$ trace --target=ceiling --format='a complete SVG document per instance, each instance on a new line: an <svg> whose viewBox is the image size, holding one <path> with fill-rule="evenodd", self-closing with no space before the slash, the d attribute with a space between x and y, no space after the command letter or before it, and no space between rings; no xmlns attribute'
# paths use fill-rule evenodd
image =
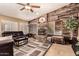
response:
<svg viewBox="0 0 79 59"><path fill-rule="evenodd" d="M21 11L18 9L20 9L24 6L19 5L16 3L0 3L0 15L3 15L13 17L22 19L28 21L32 20L38 17L47 13L55 10L69 4L70 3L31 3L31 5L37 5L41 7L36 9L34 8L33 7L34 12L33 13L29 11L25 10Z"/></svg>

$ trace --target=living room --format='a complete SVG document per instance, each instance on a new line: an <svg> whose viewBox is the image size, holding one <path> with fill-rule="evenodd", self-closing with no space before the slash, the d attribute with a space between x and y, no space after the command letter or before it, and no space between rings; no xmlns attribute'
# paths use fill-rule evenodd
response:
<svg viewBox="0 0 79 59"><path fill-rule="evenodd" d="M21 3L0 3L0 55L3 56L78 56L79 54L79 41L78 43L79 37L79 25L78 27L79 19L78 21L79 17L79 3L35 3L37 4L31 3L23 3L25 4ZM73 31L73 32L71 31L72 29ZM71 21L68 21L69 20Z"/></svg>

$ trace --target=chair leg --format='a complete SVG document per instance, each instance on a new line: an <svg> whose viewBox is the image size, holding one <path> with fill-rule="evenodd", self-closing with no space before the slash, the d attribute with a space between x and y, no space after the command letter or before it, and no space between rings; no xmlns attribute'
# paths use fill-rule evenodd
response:
<svg viewBox="0 0 79 59"><path fill-rule="evenodd" d="M16 42L15 45L19 47L19 42Z"/></svg>
<svg viewBox="0 0 79 59"><path fill-rule="evenodd" d="M19 41L17 42L18 44L18 48L19 46Z"/></svg>

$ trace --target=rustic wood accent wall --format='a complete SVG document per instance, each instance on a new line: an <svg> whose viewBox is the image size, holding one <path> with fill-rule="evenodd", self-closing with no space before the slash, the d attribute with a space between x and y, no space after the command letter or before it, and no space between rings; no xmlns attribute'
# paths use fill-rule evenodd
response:
<svg viewBox="0 0 79 59"><path fill-rule="evenodd" d="M60 8L56 10L46 14L46 17L47 23L46 23L48 26L48 23L53 30L54 32L55 26L56 24L54 23L58 20L61 20L62 22L62 26L63 24L63 22L68 18L73 15L74 16L78 18L79 20L79 3L70 3L70 4ZM40 18L41 17L38 18L31 21L30 20L30 24L33 23L37 23L35 24L39 25L38 19ZM61 28L60 26L61 30L64 30L63 27L64 29L63 25ZM41 16L44 17L45 15ZM61 24L60 23L60 25L61 25ZM65 29L65 31L66 31L66 30ZM77 34L77 33L76 32L76 34Z"/></svg>

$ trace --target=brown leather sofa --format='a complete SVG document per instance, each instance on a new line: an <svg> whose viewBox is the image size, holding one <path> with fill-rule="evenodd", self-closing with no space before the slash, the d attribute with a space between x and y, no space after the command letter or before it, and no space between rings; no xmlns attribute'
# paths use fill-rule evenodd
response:
<svg viewBox="0 0 79 59"><path fill-rule="evenodd" d="M15 45L18 46L26 44L28 42L28 38L24 35L22 31L6 31L2 33L3 38L4 36L8 36L12 35L14 42ZM23 43L20 43L21 42Z"/></svg>
<svg viewBox="0 0 79 59"><path fill-rule="evenodd" d="M37 34L29 33L25 35L27 36L25 37L31 38L32 36L32 38L36 39L35 35Z"/></svg>

